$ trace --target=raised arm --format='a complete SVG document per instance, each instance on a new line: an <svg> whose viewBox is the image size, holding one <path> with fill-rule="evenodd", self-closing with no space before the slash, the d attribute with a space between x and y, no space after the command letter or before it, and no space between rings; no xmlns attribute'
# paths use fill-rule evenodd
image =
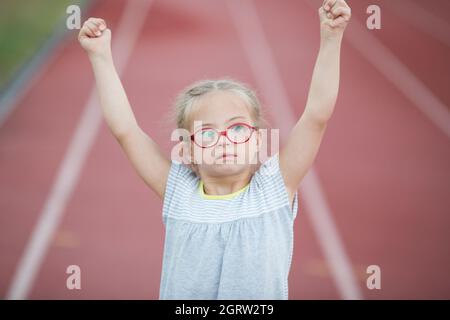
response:
<svg viewBox="0 0 450 320"><path fill-rule="evenodd" d="M343 33L351 15L350 9L344 0L325 0L319 11L321 33L320 48L314 69L305 110L293 129L285 145L280 152L280 168L284 178L286 186L292 198L301 181L313 163L322 140L328 121L332 115L337 97L339 85L339 74L340 50Z"/></svg>
<svg viewBox="0 0 450 320"><path fill-rule="evenodd" d="M170 166L170 161L165 157L157 144L139 127L113 62L111 47L111 33L103 19L95 18L89 18L80 30L78 38L81 45L87 53L93 69L103 115L110 130L125 152L138 174L157 195L163 198L165 187Z"/></svg>

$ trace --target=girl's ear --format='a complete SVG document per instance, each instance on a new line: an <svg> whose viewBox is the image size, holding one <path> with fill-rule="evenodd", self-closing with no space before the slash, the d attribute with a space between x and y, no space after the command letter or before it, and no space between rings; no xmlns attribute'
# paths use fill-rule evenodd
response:
<svg viewBox="0 0 450 320"><path fill-rule="evenodd" d="M182 141L180 142L181 146L181 158L183 163L186 164L191 164L192 162L191 152L189 143L185 141Z"/></svg>
<svg viewBox="0 0 450 320"><path fill-rule="evenodd" d="M262 141L262 133L260 129L259 129L256 131L257 135L257 149L259 153L261 147Z"/></svg>
<svg viewBox="0 0 450 320"><path fill-rule="evenodd" d="M188 142L181 140L177 145L178 149L180 150L179 153L181 161L184 164L197 174L197 176L200 176L199 173L197 165L194 163L191 150L191 144Z"/></svg>
<svg viewBox="0 0 450 320"><path fill-rule="evenodd" d="M183 163L184 164L188 164L190 163L190 159L189 155L190 153L188 144L180 138L180 141L173 147L172 152L172 159L174 159Z"/></svg>
<svg viewBox="0 0 450 320"><path fill-rule="evenodd" d="M185 147L186 152L184 153L187 160L188 165L191 169L197 176L198 177L200 177L199 168L198 170L198 165L194 160L194 149L193 151L194 146L193 143L186 143L186 149Z"/></svg>

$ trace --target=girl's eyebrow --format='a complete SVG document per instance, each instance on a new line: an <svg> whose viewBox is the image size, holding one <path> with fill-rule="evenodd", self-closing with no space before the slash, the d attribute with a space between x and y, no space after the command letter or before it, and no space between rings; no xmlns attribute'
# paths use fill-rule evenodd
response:
<svg viewBox="0 0 450 320"><path fill-rule="evenodd" d="M241 119L246 119L246 117L242 116L236 116L234 117L233 117L226 121L225 124L226 124L236 119L243 118ZM201 125L203 126L201 127L208 126L214 126L214 124L212 123L205 123Z"/></svg>

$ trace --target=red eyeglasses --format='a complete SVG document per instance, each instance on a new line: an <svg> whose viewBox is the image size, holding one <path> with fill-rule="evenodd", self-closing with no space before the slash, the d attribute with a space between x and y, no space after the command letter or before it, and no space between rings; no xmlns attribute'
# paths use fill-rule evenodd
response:
<svg viewBox="0 0 450 320"><path fill-rule="evenodd" d="M211 147L216 145L222 135L226 136L228 140L235 144L239 144L244 143L248 141L255 130L258 130L258 128L245 123L235 123L226 128L226 130L220 132L214 128L210 127L201 128L191 135L191 139L194 143L200 147L205 148Z"/></svg>

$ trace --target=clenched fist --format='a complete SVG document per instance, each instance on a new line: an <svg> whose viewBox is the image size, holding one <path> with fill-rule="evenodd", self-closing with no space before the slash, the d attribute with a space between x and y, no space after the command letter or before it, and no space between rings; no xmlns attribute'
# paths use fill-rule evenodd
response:
<svg viewBox="0 0 450 320"><path fill-rule="evenodd" d="M99 18L94 18L92 17L85 21L82 27L79 32L78 39L81 45L90 56L105 56L111 53L111 48L110 44L111 40L111 31L107 27L106 23L103 19Z"/></svg>
<svg viewBox="0 0 450 320"><path fill-rule="evenodd" d="M321 28L321 38L324 40L334 38L338 38L342 36L345 28L350 20L351 14L351 9L344 0L324 0L323 5L319 9L319 13Z"/></svg>

